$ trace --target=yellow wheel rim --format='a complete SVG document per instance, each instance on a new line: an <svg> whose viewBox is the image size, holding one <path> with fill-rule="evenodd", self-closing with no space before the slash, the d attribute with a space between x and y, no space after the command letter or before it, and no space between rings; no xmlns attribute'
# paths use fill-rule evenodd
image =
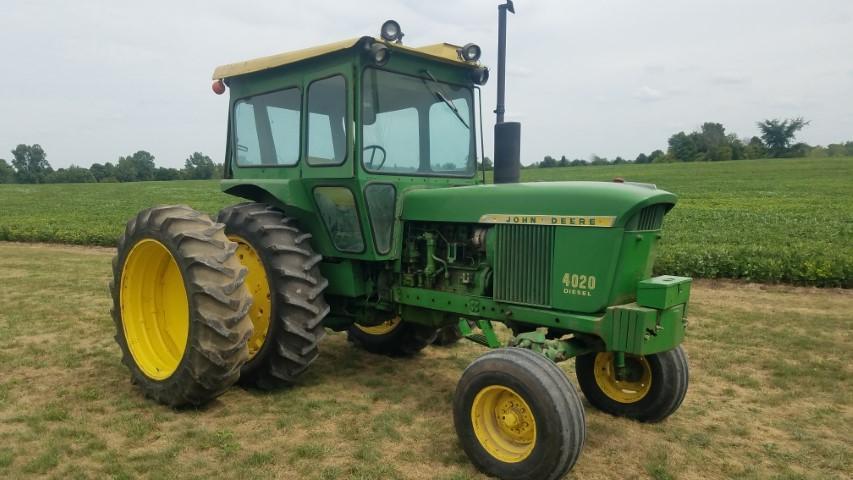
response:
<svg viewBox="0 0 853 480"><path fill-rule="evenodd" d="M363 332L369 335L383 335L389 333L395 329L401 322L400 317L394 317L394 318L375 326L363 326L357 323L354 324L354 326Z"/></svg>
<svg viewBox="0 0 853 480"><path fill-rule="evenodd" d="M615 401L626 404L635 403L643 399L650 391L652 379L650 367L645 357L639 356L625 355L625 361L628 375L622 380L617 380L613 352L603 352L596 355L594 365L594 377L599 388L610 398Z"/></svg>
<svg viewBox="0 0 853 480"><path fill-rule="evenodd" d="M131 355L137 366L145 375L154 380L165 380L175 372L185 352L189 331L189 314L188 299L181 272L172 254L162 243L153 239L143 239L134 245L127 256L122 269L120 292L121 317L123 330Z"/></svg>
<svg viewBox="0 0 853 480"><path fill-rule="evenodd" d="M471 416L475 434L482 447L495 458L506 463L516 463L524 460L533 452L536 441L536 423L532 411L526 401L512 389L501 385L492 385L481 390L474 399L471 410Z"/></svg>
<svg viewBox="0 0 853 480"><path fill-rule="evenodd" d="M253 359L263 346L269 331L271 312L271 296L269 283L263 263L257 251L243 238L234 235L227 237L238 245L236 253L241 264L247 268L248 272L244 283L252 296L253 302L249 314L254 328L254 332L248 343L249 359Z"/></svg>

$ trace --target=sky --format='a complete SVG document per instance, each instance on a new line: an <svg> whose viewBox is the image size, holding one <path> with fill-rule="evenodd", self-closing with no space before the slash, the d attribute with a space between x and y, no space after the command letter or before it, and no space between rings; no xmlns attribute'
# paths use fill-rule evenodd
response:
<svg viewBox="0 0 853 480"><path fill-rule="evenodd" d="M522 163L540 161L545 155L588 158L592 155L630 158L662 148L673 133L694 130L705 121L721 122L729 132L746 138L757 134L756 120L802 116L811 122L797 139L815 145L853 140L853 1L847 0L562 0L515 0L516 13L508 19L507 120L522 122ZM498 0L261 1L180 1L148 0L144 2L3 0L0 6L0 158L11 158L9 151L19 144L41 143L53 168L107 162L143 149L155 155L158 165L180 167L192 152L201 151L220 163L224 157L228 95L214 96L209 81L215 66L363 35L377 35L383 21L392 17L401 24L407 45L475 42L483 48L483 62L492 67L492 81L483 89L487 156L491 156L491 131L494 120Z"/></svg>

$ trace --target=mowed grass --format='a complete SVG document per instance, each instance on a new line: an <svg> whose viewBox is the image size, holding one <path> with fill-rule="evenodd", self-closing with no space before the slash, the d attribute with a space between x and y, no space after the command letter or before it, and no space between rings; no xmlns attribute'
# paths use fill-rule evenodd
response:
<svg viewBox="0 0 853 480"><path fill-rule="evenodd" d="M678 195L679 203L665 220L663 241L656 266L657 272L708 278L735 278L772 283L779 282L807 285L853 287L853 168L853 158L785 159L726 162L612 166L523 170L522 181L585 180L611 181L616 176L632 181L653 183ZM127 220L140 210L159 204L184 203L213 215L222 207L242 200L220 193L217 181L176 181L121 184L33 185L0 185L0 240L31 241L110 246L114 245ZM531 213L535 213L536 205L530 205Z"/></svg>
<svg viewBox="0 0 853 480"><path fill-rule="evenodd" d="M452 426L451 397L463 368L485 349L466 342L447 348L432 347L413 359L394 359L368 354L349 345L342 334L330 334L321 346L321 356L296 387L264 394L235 387L205 408L176 411L147 401L130 382L113 337L115 330L109 316L110 249L0 243L0 439L0 478L271 478L294 479L482 479L460 449ZM686 348L691 360L691 387L681 410L662 424L647 425L603 415L587 405L588 439L572 477L588 479L735 479L846 479L853 468L853 400L850 388L853 290L768 286L729 282L698 282L694 289ZM561 366L572 373L571 361Z"/></svg>

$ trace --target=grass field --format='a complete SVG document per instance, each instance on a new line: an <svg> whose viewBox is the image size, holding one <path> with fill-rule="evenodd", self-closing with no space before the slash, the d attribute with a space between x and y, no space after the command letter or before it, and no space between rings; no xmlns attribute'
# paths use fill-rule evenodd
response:
<svg viewBox="0 0 853 480"><path fill-rule="evenodd" d="M391 359L354 350L341 334L331 334L321 346L321 356L296 388L266 394L233 388L207 408L177 412L144 399L130 381L113 338L108 290L112 249L0 243L0 306L0 478L130 478L481 479L459 448L451 423L451 396L461 372L483 349L467 342L448 348L431 348L413 359ZM669 479L817 479L848 478L853 465L853 400L849 386L853 370L848 357L853 348L852 291L705 281L695 285L686 347L691 361L691 386L683 407L663 424L645 425L614 418L587 408L588 441L572 478Z"/></svg>
<svg viewBox="0 0 853 480"><path fill-rule="evenodd" d="M781 282L806 285L853 287L853 158L828 158L613 166L524 170L523 181L568 180L609 180L618 176L631 181L650 182L679 195L680 201L665 222L663 243L657 264L657 271L706 278L736 278L766 282ZM141 209L158 204L184 203L210 213L239 200L221 193L215 181L176 181L122 184L32 185L0 185L0 240L34 241L113 246L127 219Z"/></svg>

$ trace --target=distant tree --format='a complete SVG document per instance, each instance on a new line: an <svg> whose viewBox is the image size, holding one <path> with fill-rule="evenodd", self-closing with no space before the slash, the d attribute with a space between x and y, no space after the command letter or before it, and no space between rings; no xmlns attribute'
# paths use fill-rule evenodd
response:
<svg viewBox="0 0 853 480"><path fill-rule="evenodd" d="M783 156L791 158L808 157L813 147L806 143L802 142L798 142L790 147L788 149Z"/></svg>
<svg viewBox="0 0 853 480"><path fill-rule="evenodd" d="M220 179L224 178L224 163L216 163L215 168L215 178ZM491 160L487 157L485 157L484 160L487 170L493 170L493 166Z"/></svg>
<svg viewBox="0 0 853 480"><path fill-rule="evenodd" d="M766 154L767 156L766 148L762 140L758 136L754 136L746 143L745 150L745 158L754 159L765 158Z"/></svg>
<svg viewBox="0 0 853 480"><path fill-rule="evenodd" d="M584 160L580 159L575 159L570 162L571 167L572 166L587 166L588 164L588 162Z"/></svg>
<svg viewBox="0 0 853 480"><path fill-rule="evenodd" d="M620 157L622 156L617 156L612 163L615 165L628 163L627 162L624 158Z"/></svg>
<svg viewBox="0 0 853 480"><path fill-rule="evenodd" d="M726 161L734 159L733 154L733 150L730 144L722 143L712 147L711 147L707 153L708 160L713 161Z"/></svg>
<svg viewBox="0 0 853 480"><path fill-rule="evenodd" d="M539 165L540 168L549 168L558 166L558 161L549 155L546 155L543 160Z"/></svg>
<svg viewBox="0 0 853 480"><path fill-rule="evenodd" d="M733 150L728 137L722 124L713 122L707 122L702 124L699 131L697 141L700 153L703 153L706 160L711 161L724 161L733 159Z"/></svg>
<svg viewBox="0 0 853 480"><path fill-rule="evenodd" d="M214 177L215 173L215 164L209 157L199 152L194 152L190 157L185 160L185 166L183 170L184 178L195 180L204 179L210 179ZM456 167L455 166L450 168L452 169Z"/></svg>
<svg viewBox="0 0 853 480"><path fill-rule="evenodd" d="M559 161L558 164L558 166L562 167L566 167L570 166L570 162L566 157L564 154Z"/></svg>
<svg viewBox="0 0 853 480"><path fill-rule="evenodd" d="M108 179L113 178L112 182L117 182L116 175L117 171L116 167L117 166L110 162L106 162L104 165L104 170L105 176L102 181L108 181Z"/></svg>
<svg viewBox="0 0 853 480"><path fill-rule="evenodd" d="M485 166L485 170L490 171L494 169L492 160L488 157L484 157L482 162L478 162L477 169L480 170ZM217 170L218 178L221 178L224 171L224 164L216 164Z"/></svg>
<svg viewBox="0 0 853 480"><path fill-rule="evenodd" d="M95 178L97 182L111 181L107 179L109 179L113 182L117 181L115 177L116 175L116 167L110 162L106 162L105 164L95 163L91 165L89 169L92 174Z"/></svg>
<svg viewBox="0 0 853 480"><path fill-rule="evenodd" d="M778 157L786 155L788 152L797 132L811 123L805 120L801 117L783 120L775 119L769 119L756 123L761 133L761 137L772 157Z"/></svg>
<svg viewBox="0 0 853 480"><path fill-rule="evenodd" d="M148 152L140 150L133 154L128 156L119 158L115 173L116 178L122 182L147 181L153 180L156 169L156 165L154 161L155 157Z"/></svg>
<svg viewBox="0 0 853 480"><path fill-rule="evenodd" d="M704 122L700 128L701 137L705 147L708 149L727 143L727 139L725 129L722 124L713 122Z"/></svg>
<svg viewBox="0 0 853 480"><path fill-rule="evenodd" d="M828 156L834 157L837 156L853 156L853 141L849 141L843 144L839 143L837 144L831 144L826 147Z"/></svg>
<svg viewBox="0 0 853 480"><path fill-rule="evenodd" d="M653 151L649 156L649 163L658 163L666 156L664 152L663 151L658 149L658 150Z"/></svg>
<svg viewBox="0 0 853 480"><path fill-rule="evenodd" d="M828 148L819 145L811 148L808 153L808 158L825 158L829 156L829 152Z"/></svg>
<svg viewBox="0 0 853 480"><path fill-rule="evenodd" d="M53 170L46 158L46 154L39 144L30 145L20 144L11 152L13 156L12 165L16 171L16 178L19 183L43 183L45 176Z"/></svg>
<svg viewBox="0 0 853 480"><path fill-rule="evenodd" d="M45 178L45 183L93 183L97 181L89 169L82 167L72 165L67 168L61 168L49 174Z"/></svg>
<svg viewBox="0 0 853 480"><path fill-rule="evenodd" d="M600 157L594 154L593 154L590 159L590 165L608 165L609 163L608 159L604 157Z"/></svg>
<svg viewBox="0 0 853 480"><path fill-rule="evenodd" d="M167 181L178 180L182 178L182 174L180 170L173 168L158 167L155 171L154 176L154 180L161 181Z"/></svg>
<svg viewBox="0 0 853 480"><path fill-rule="evenodd" d="M98 163L94 163L89 168L90 172L96 180L97 182L101 182L102 179L111 175L107 172L107 168L105 165ZM111 165L109 162L106 164Z"/></svg>
<svg viewBox="0 0 853 480"><path fill-rule="evenodd" d="M0 184L9 183L15 183L15 171L13 167L4 159L0 159Z"/></svg>
<svg viewBox="0 0 853 480"><path fill-rule="evenodd" d="M641 153L636 157L635 162L635 163L639 164L643 164L650 163L650 160L648 156L643 153Z"/></svg>
<svg viewBox="0 0 853 480"><path fill-rule="evenodd" d="M139 177L135 165L130 157L120 157L115 170L115 178L120 182L137 182Z"/></svg>
<svg viewBox="0 0 853 480"><path fill-rule="evenodd" d="M670 137L668 141L668 152L670 156L679 161L686 162L691 162L695 160L699 151L699 147L697 144L695 135L689 135L682 131ZM640 162L638 157L637 163L646 163L644 162Z"/></svg>
<svg viewBox="0 0 853 480"><path fill-rule="evenodd" d="M734 134L727 135L727 142L731 149L732 153L732 160L741 160L746 158L746 147L744 143Z"/></svg>
<svg viewBox="0 0 853 480"><path fill-rule="evenodd" d="M837 156L846 156L847 154L846 150L845 145L841 144L829 144L826 148L827 157L828 156L832 157Z"/></svg>

